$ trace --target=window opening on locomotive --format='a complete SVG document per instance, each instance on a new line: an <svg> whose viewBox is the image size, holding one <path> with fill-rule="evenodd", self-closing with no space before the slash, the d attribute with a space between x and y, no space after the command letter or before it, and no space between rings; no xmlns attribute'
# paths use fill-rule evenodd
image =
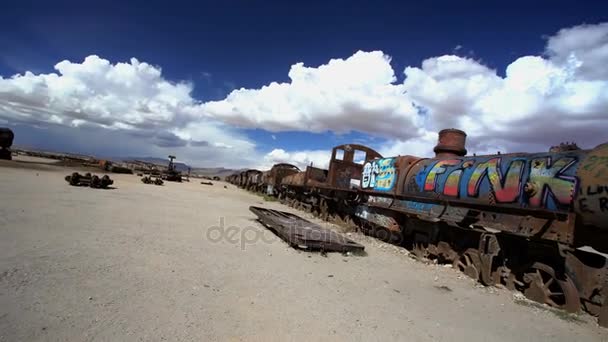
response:
<svg viewBox="0 0 608 342"><path fill-rule="evenodd" d="M335 160L343 160L344 156L344 150L342 149L337 149L336 152Z"/></svg>
<svg viewBox="0 0 608 342"><path fill-rule="evenodd" d="M363 165L366 160L367 153L366 152L366 151L359 150L355 150L354 157L354 163L358 164Z"/></svg>

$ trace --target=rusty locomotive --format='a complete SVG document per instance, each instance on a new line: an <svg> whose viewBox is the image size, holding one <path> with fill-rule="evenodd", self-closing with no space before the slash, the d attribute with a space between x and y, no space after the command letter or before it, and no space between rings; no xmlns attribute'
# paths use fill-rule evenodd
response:
<svg viewBox="0 0 608 342"><path fill-rule="evenodd" d="M286 163L277 163L270 170L262 172L262 171L251 169L235 174L226 177L226 181L248 190L264 193L270 195L278 195L281 188L282 180L287 176L300 172L300 169L294 165Z"/></svg>
<svg viewBox="0 0 608 342"><path fill-rule="evenodd" d="M553 146L548 153L520 153L466 156L466 133L455 128L440 131L434 159L407 155L385 158L371 148L353 144L334 147L328 170L310 166L300 172L294 170L273 184L273 193L283 202L326 219L361 228L365 231L408 248L417 257L449 264L486 285L500 285L523 292L530 299L571 312L583 310L600 317L601 325L608 325L608 143L589 150L582 150L572 143ZM229 177L228 181L252 190L266 189L255 185L262 182L264 172L249 170Z"/></svg>

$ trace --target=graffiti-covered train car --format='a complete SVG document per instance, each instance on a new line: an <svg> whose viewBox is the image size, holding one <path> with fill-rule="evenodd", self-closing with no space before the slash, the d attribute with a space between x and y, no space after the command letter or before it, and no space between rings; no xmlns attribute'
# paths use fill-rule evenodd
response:
<svg viewBox="0 0 608 342"><path fill-rule="evenodd" d="M589 312L597 314L608 296L606 285L606 258L600 253L608 253L608 143L591 150L581 150L573 145L562 145L547 153L521 153L478 156L466 156L464 145L466 134L460 130L448 129L440 132L439 144L435 147L436 157L428 159L411 156L403 156L367 160L363 168L361 187L362 200L356 211L357 218L400 234L416 255L451 263L468 275L486 284L501 283L512 289L519 289L531 299L573 312L578 311L582 305Z"/></svg>
<svg viewBox="0 0 608 342"><path fill-rule="evenodd" d="M268 192L268 184L282 202L330 221L361 227L366 231L411 249L415 256L449 264L486 285L501 284L510 289L521 291L530 299L572 312L582 309L600 317L600 322L608 326L608 271L606 255L608 251L608 143L589 150L582 150L572 144L563 144L543 153L520 153L468 156L465 148L466 134L456 128L440 131L434 159L405 155L385 158L369 147L353 144L340 145L333 148L328 169L309 166L299 173L296 168L278 164L268 171L247 170L230 178L231 182L252 190ZM271 179L271 170L285 169L282 177Z"/></svg>

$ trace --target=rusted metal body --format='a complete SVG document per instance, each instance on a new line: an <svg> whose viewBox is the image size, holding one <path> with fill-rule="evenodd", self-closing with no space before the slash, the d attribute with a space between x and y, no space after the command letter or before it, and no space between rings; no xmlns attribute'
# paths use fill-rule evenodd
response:
<svg viewBox="0 0 608 342"><path fill-rule="evenodd" d="M340 252L359 252L364 250L364 246L353 241L333 231L320 226L291 213L264 208L252 206L249 209L257 216L259 221L274 232L291 246L295 248L311 251Z"/></svg>
<svg viewBox="0 0 608 342"><path fill-rule="evenodd" d="M324 169L319 168L312 166L307 166L305 171L300 172L284 177L281 184L291 186L301 187L310 186L317 186L326 182L327 178L328 171Z"/></svg>
<svg viewBox="0 0 608 342"><path fill-rule="evenodd" d="M607 144L590 151L577 150L554 153L512 154L466 157L453 157L426 159L408 156L380 159L366 162L360 190L368 196L368 206L386 208L433 221L441 221L461 225L465 223L482 229L503 231L522 236L555 241L576 247L588 245L602 252L608 252L608 218L608 173L603 171L608 162L603 165L598 164L597 160L608 154ZM596 228L603 232L595 232Z"/></svg>
<svg viewBox="0 0 608 342"><path fill-rule="evenodd" d="M256 191L261 181L262 172L258 170L252 169L245 171L242 174L241 182L240 186L248 190Z"/></svg>
<svg viewBox="0 0 608 342"><path fill-rule="evenodd" d="M451 251L440 258L447 259L468 275L486 284L502 283L511 288L520 290L531 299L572 312L578 311L582 304L587 311L597 315L608 294L604 286L608 274L605 257L593 251L608 253L608 144L601 145L591 150L581 150L577 148L553 147L549 153L520 153L464 157L463 136L451 130L455 135L448 143L443 135L435 151L438 156L430 159L411 156L401 156L367 161L364 167L360 193L364 199L359 205L358 217L400 231L409 238L417 255L438 257L438 245L447 241ZM421 220L429 224L421 226Z"/></svg>
<svg viewBox="0 0 608 342"><path fill-rule="evenodd" d="M261 186L260 190L269 195L275 195L279 186L284 178L297 173L301 170L296 166L291 164L283 163L279 163L274 165L271 169L262 173L261 178Z"/></svg>
<svg viewBox="0 0 608 342"><path fill-rule="evenodd" d="M314 187L320 189L343 190L357 190L361 179L363 164L365 160L370 159L381 158L381 154L370 148L362 145L354 144L346 144L337 146L332 149L332 154L328 170L317 168L313 166L308 166L305 171L285 177L282 183L287 186L304 187Z"/></svg>
<svg viewBox="0 0 608 342"><path fill-rule="evenodd" d="M14 134L12 130L8 128L0 127L0 159L8 160L12 160L12 154L9 148L12 146L14 138Z"/></svg>

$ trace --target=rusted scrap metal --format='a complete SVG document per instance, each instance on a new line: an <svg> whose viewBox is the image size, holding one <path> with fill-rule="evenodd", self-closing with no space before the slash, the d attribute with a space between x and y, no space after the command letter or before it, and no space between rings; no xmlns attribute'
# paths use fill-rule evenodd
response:
<svg viewBox="0 0 608 342"><path fill-rule="evenodd" d="M204 182L204 181L200 183L203 185L211 185L212 187L213 183L211 182Z"/></svg>
<svg viewBox="0 0 608 342"><path fill-rule="evenodd" d="M91 173L87 173L84 175L79 174L78 172L75 172L70 175L66 175L65 179L70 185L75 186L81 186L102 189L106 189L115 182L107 175L100 177L97 175L92 175Z"/></svg>
<svg viewBox="0 0 608 342"><path fill-rule="evenodd" d="M252 206L250 206L250 210L256 215L261 223L273 231L286 242L293 247L306 250L319 250L329 252L347 252L364 251L364 246L353 241L337 233L306 220L296 215L286 212Z"/></svg>
<svg viewBox="0 0 608 342"><path fill-rule="evenodd" d="M14 138L14 134L11 129L7 128L0 127L0 159L8 160L12 160L12 154L9 148L12 146Z"/></svg>
<svg viewBox="0 0 608 342"><path fill-rule="evenodd" d="M158 177L154 177L154 179L151 175L147 175L143 177L142 176L141 181L145 184L152 184L162 186L164 183L162 179Z"/></svg>

